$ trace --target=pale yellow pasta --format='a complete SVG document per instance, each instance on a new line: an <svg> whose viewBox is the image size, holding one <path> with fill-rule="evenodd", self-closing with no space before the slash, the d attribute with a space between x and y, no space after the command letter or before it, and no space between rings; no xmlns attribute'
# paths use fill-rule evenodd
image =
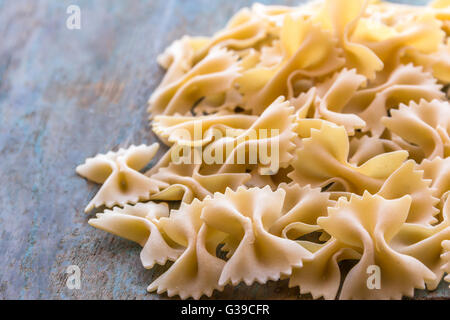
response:
<svg viewBox="0 0 450 320"><path fill-rule="evenodd" d="M440 199L450 190L450 158L448 157L444 159L438 157L432 160L424 159L418 167L419 169L424 171L424 178L433 180L431 185L433 192L434 196Z"/></svg>
<svg viewBox="0 0 450 320"><path fill-rule="evenodd" d="M370 82L368 87L357 91L344 110L347 112L360 113L368 109L388 109L401 102L408 102L412 100L418 101L421 97L427 100L438 99L445 97L441 91L442 86L438 84L431 74L423 71L422 68L409 64L404 65L402 64L392 71L387 78L377 78L377 81ZM395 100L390 104L385 104L390 100Z"/></svg>
<svg viewBox="0 0 450 320"><path fill-rule="evenodd" d="M156 291L159 293L167 292L168 296L178 295L183 299L190 297L198 299L204 294L210 296L215 289L222 290L224 286L219 284L219 279L226 262L215 256L217 245L223 240L224 234L211 229L203 223L200 218L204 204L196 199L189 206L183 202L179 210L172 211L169 218L161 218L158 223L159 226L172 241L185 248L183 252L180 256L168 270L151 283L148 287L148 291Z"/></svg>
<svg viewBox="0 0 450 320"><path fill-rule="evenodd" d="M112 210L106 210L102 213L97 214L96 218L90 219L89 224L97 228L136 242L143 247L140 255L142 263L145 268L151 268L156 264L164 265L169 260L174 262L183 251L179 248L171 247L166 241L158 228L157 223L158 219L169 216L169 210L167 204L159 204L151 202L139 203L133 206L127 204L122 208L116 207Z"/></svg>
<svg viewBox="0 0 450 320"><path fill-rule="evenodd" d="M316 117L324 119L345 127L349 135L354 135L355 129L361 129L366 127L366 122L356 115L351 113L346 114L342 113L345 106L355 93L359 87L366 85L366 77L357 74L355 69L350 70L344 69L328 80L318 86L318 94L320 98L316 112Z"/></svg>
<svg viewBox="0 0 450 320"><path fill-rule="evenodd" d="M420 68L409 65L402 65L395 69L386 82L380 85L357 92L350 102L346 112L354 111L366 122L366 126L362 131L370 131L372 135L377 137L381 136L385 128L382 122L380 121L382 117L387 115L389 109L397 106L401 103L408 103L411 101L419 102L420 98L429 101L436 99L442 99L444 95L440 90L441 86L436 83L436 81L430 74L422 72ZM362 111L356 111L362 106L366 106ZM371 100L369 104L367 105L367 100Z"/></svg>
<svg viewBox="0 0 450 320"><path fill-rule="evenodd" d="M301 185L310 184L315 187L319 186L323 187L331 183L337 183L342 184L346 191L362 194L365 189L371 192L377 192L387 177L401 165L408 155L406 151L396 151L379 155L367 161L363 164L359 166L354 166L348 162L349 147L348 137L345 128L332 125L324 122L319 130L315 129L311 129L311 137L303 139L303 146L296 150L296 156L291 165L295 170L288 175L292 180Z"/></svg>
<svg viewBox="0 0 450 320"><path fill-rule="evenodd" d="M297 120L301 119L305 119L308 115L308 114L312 113L314 107L314 103L316 99L316 88L312 86L307 92L303 92L295 96L293 92L289 92L289 101L294 107L296 111L295 113Z"/></svg>
<svg viewBox="0 0 450 320"><path fill-rule="evenodd" d="M286 168L293 157L291 153L295 146L293 142L295 135L293 131L294 125L294 108L290 106L289 101L285 101L284 97L280 97L274 101L252 125L246 130L236 131L236 135L232 134L216 140L205 148L206 153L211 155L214 150L214 157L219 160L223 159L218 172L235 172L239 167L246 168L253 163L257 166L261 174L273 174L277 173L279 167ZM267 161L276 153L278 156L278 163L274 168L275 163ZM245 154L246 163L240 164L238 158L240 154ZM251 153L255 158L252 162L247 155ZM262 149L266 149L266 154L259 152L256 155L256 150L260 151Z"/></svg>
<svg viewBox="0 0 450 320"><path fill-rule="evenodd" d="M286 194L284 200L282 211L283 215L275 221L269 230L272 234L294 240L312 232L320 230L320 227L317 226L317 218L321 216L327 216L327 207L333 206L335 202L329 199L329 193L325 192L321 192L319 188L311 188L310 186L302 187L296 184L288 184L282 183L277 188L284 190ZM297 241L298 243L302 243L308 246L307 242Z"/></svg>
<svg viewBox="0 0 450 320"><path fill-rule="evenodd" d="M195 115L201 115L210 114L221 115L234 114L234 111L244 105L244 99L242 95L237 88L232 88L225 92L226 93L221 93L202 98L198 103L196 103L191 112Z"/></svg>
<svg viewBox="0 0 450 320"><path fill-rule="evenodd" d="M313 252L313 256L303 259L303 268L294 268L289 281L289 287L299 287L300 293L305 294L310 293L314 299L318 299L322 297L327 300L331 300L336 298L341 282L341 272L338 263L345 260L353 260L358 259L362 256L359 252L333 238L323 244L317 245Z"/></svg>
<svg viewBox="0 0 450 320"><path fill-rule="evenodd" d="M159 86L164 86L175 82L179 79L191 69L193 64L194 48L192 45L192 38L186 36L181 39L173 42L165 51L163 54L159 55L157 59L159 64L164 68L168 70L167 71Z"/></svg>
<svg viewBox="0 0 450 320"><path fill-rule="evenodd" d="M267 28L264 20L258 19L252 11L246 8L244 8L231 18L229 22L225 28L214 35L209 41L195 57L197 61L202 59L207 53L210 48L218 45L235 49L242 49L251 47L267 36Z"/></svg>
<svg viewBox="0 0 450 320"><path fill-rule="evenodd" d="M358 42L362 43L372 50L385 64L385 70L393 69L398 64L407 60L410 55L421 54L419 55L430 54L437 51L440 45L444 40L444 32L440 29L441 23L432 14L425 11L424 13L410 14L410 21L406 20L400 20L389 26L384 25L380 26L364 19L358 24L358 33L355 37ZM373 36L374 32L383 34L383 36L377 38L378 34ZM377 41L371 41L374 37Z"/></svg>
<svg viewBox="0 0 450 320"><path fill-rule="evenodd" d="M445 240L450 239L450 198L446 197L442 206L442 220L437 224L432 226L428 225L405 223L400 229L397 235L392 241L392 247L399 252L415 258L420 261L430 269L434 273L435 278L426 280L426 285L429 290L434 290L438 285L444 274L443 266L445 262L440 256L442 252L441 243Z"/></svg>
<svg viewBox="0 0 450 320"><path fill-rule="evenodd" d="M274 192L267 187L263 189L256 188L250 189L241 188L236 191L228 189L223 194L217 193L212 197L207 197L202 202L195 200L189 205L183 203L179 209L171 212L170 217L158 219L158 227L173 241L186 249L172 266L149 286L150 291L167 292L169 296L177 294L182 298L190 297L199 298L202 294L210 295L214 289L220 290L229 282L235 285L242 281L249 285L255 281L263 283L269 280L278 280L281 275L290 275L293 266L300 266L303 258L310 255L309 251L294 241L271 234L270 229L286 212L291 215L304 215L304 221L308 221L307 216L313 214L318 215L322 214L328 200L318 193L311 199L305 191L297 190L291 192L290 199L285 199L286 193L283 188ZM226 243L225 249L233 249L227 261L215 257L218 243ZM301 196L304 200L304 204L296 207L292 198ZM278 206L266 207L263 201L271 201ZM313 209L325 204L318 212Z"/></svg>
<svg viewBox="0 0 450 320"><path fill-rule="evenodd" d="M356 165L360 165L367 161L371 158L383 153L401 150L401 147L391 140L367 136L368 135L364 135L360 137L355 136L350 138L350 142L349 163Z"/></svg>
<svg viewBox="0 0 450 320"><path fill-rule="evenodd" d="M85 211L104 206L109 208L88 221L93 226L142 245L141 260L145 269L172 261L172 265L148 286L148 291L184 299L211 296L214 290L222 291L226 285L251 284L289 278L289 285L316 299L399 299L413 296L415 289L435 290L442 279L450 282L450 108L448 98L450 79L450 0L437 0L423 7L372 0L322 0L294 7L255 4L236 13L223 28L210 37L185 36L173 42L156 60L167 72L149 99L152 130L168 149L155 165L141 173L157 152L159 144L135 146L89 158L76 169L78 174L102 186ZM340 263L351 262L350 271L343 277Z"/></svg>
<svg viewBox="0 0 450 320"><path fill-rule="evenodd" d="M247 182L246 180L245 186L250 188L255 187L263 188L268 185L272 190L276 190L280 184L284 183L288 184L291 180L286 175L293 170L290 166L286 168L280 168L276 174L272 175L260 175L257 168L254 169L249 173L251 177Z"/></svg>
<svg viewBox="0 0 450 320"><path fill-rule="evenodd" d="M447 38L447 42L444 44L440 44L438 50L435 52L426 54L417 52L410 53L407 57L403 59L405 63L409 62L413 62L415 64L423 66L426 70L430 72L439 80L444 83L450 83L450 42ZM449 23L449 21L446 22Z"/></svg>
<svg viewBox="0 0 450 320"><path fill-rule="evenodd" d="M177 113L185 114L189 112L196 101L204 95L212 95L224 92L229 88L234 80L238 75L237 57L230 52L219 48L214 48L202 61L194 66L191 70L175 81L166 85L164 84L156 89L150 98L149 103L149 111L153 114L161 114L171 115Z"/></svg>
<svg viewBox="0 0 450 320"><path fill-rule="evenodd" d="M191 116L156 116L152 124L153 131L168 145L174 144L191 146L206 145L214 139L214 130L220 130L224 136L227 129L236 133L243 132L251 127L258 118L257 116L234 114L220 116L212 115L195 117Z"/></svg>
<svg viewBox="0 0 450 320"><path fill-rule="evenodd" d="M434 273L418 260L408 255L399 253L392 248L391 241L399 232L407 218L411 201L411 197L407 195L395 200L387 200L377 195L373 196L367 192L361 197L355 195L348 201L341 198L335 208L330 208L328 216L319 218L318 222L330 235L351 248L354 248L362 254L359 261L350 271L344 281L340 295L340 299L400 299L403 295L413 296L415 288L425 288L425 281L431 281L435 279ZM367 284L367 270L370 265L378 266L383 275L380 280L380 287L376 290L371 290Z"/></svg>
<svg viewBox="0 0 450 320"><path fill-rule="evenodd" d="M450 103L436 100L429 102L421 100L419 104L411 102L409 106L404 105L400 105L399 110L391 110L391 117L386 117L382 119L382 123L390 130L402 138L407 142L417 145L423 150L424 158L431 159L438 157L445 157L450 156Z"/></svg>
<svg viewBox="0 0 450 320"><path fill-rule="evenodd" d="M234 190L248 181L251 177L249 173L220 173L204 175L199 173L200 165L190 164L171 164L167 167L160 168L155 174L149 176L153 179L167 184L169 186L163 189L159 192L151 196L151 200L168 200L172 201L180 200L189 203L196 198L202 200L208 195L212 196L216 192L224 192L226 188L230 188Z"/></svg>
<svg viewBox="0 0 450 320"><path fill-rule="evenodd" d="M411 204L406 222L420 224L429 225L437 222L436 216L440 211L434 206L438 204L439 200L433 196L433 191L430 187L432 181L423 179L423 172L416 169L416 163L412 160L405 162L405 163L388 177L380 189L377 194L387 199L395 199L407 194L411 196Z"/></svg>
<svg viewBox="0 0 450 320"><path fill-rule="evenodd" d="M288 80L294 72L307 77L314 77L327 75L342 66L344 61L339 57L339 53L332 38L325 32L310 22L306 21L302 18L294 19L287 15L284 22L280 37L284 47L284 62L278 66L269 69L262 67L258 67L247 71L243 73L242 77L238 78L238 84L244 92L244 96L248 98L248 104L254 114L261 114L264 109L277 97L288 93ZM292 35L291 30L297 30ZM293 52L294 46L298 48Z"/></svg>
<svg viewBox="0 0 450 320"><path fill-rule="evenodd" d="M339 40L340 47L344 49L345 65L349 68L356 68L360 74L364 75L370 79L374 78L376 72L382 70L384 65L381 59L369 48L361 43L353 41L353 37L360 25L358 22L364 11L369 1L365 0L352 0L346 1L345 5L338 1L330 0L325 0L324 5L319 11L315 19L325 27L331 29L335 35Z"/></svg>
<svg viewBox="0 0 450 320"><path fill-rule="evenodd" d="M199 146L205 148L199 152L200 162L197 171L201 173L242 173L247 169L256 167L261 172L265 171L274 174L278 171L279 167L284 168L288 166L292 157L291 153L295 145L293 140L297 136L293 131L294 125L294 107L290 106L289 102L280 97L269 106L260 117L245 115L206 116L202 117L160 116L155 118L155 124L153 129L159 136L170 144L174 144L171 150L180 154L180 158L189 157L194 158L193 154L197 152ZM277 156L278 164L269 162L270 158Z"/></svg>
<svg viewBox="0 0 450 320"><path fill-rule="evenodd" d="M112 207L116 205L122 206L128 203L133 204L150 198L150 194L159 191L159 187L164 185L157 181L147 177L138 171L142 169L150 162L160 146L156 143L150 146L143 145L137 146L132 146L127 149L120 149L115 152L109 152L106 154L99 154L93 158L88 158L84 164L78 166L76 170L78 174L96 183L102 184L101 188L87 206L85 210L87 212L93 209L101 206Z"/></svg>
<svg viewBox="0 0 450 320"><path fill-rule="evenodd" d="M278 280L281 275L290 275L293 266L301 266L302 259L310 253L300 245L290 240L276 236L270 233L270 227L281 217L285 193L282 189L273 192L267 187L263 189L239 189L235 192L228 190L223 194L215 194L213 199L205 199L205 207L202 213L202 218L206 224L227 234L227 244L234 244L235 249L226 264L219 280L220 285L230 283L236 285L243 280L248 286L255 281L263 284L268 280ZM265 205L266 200L274 205L269 206Z"/></svg>

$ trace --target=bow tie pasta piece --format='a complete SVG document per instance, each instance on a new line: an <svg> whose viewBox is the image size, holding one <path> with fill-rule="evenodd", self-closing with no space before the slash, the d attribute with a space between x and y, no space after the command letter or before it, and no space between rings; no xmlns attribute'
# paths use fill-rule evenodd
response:
<svg viewBox="0 0 450 320"><path fill-rule="evenodd" d="M151 196L152 200L165 200L169 201L180 200L189 203L195 198L202 200L207 196L211 196L216 192L224 192L227 188L236 189L250 179L251 175L247 173L222 173L202 175L199 171L199 165L193 164L177 164L171 163L166 167L160 168L155 174L151 175L152 179L168 184L168 187L159 192Z"/></svg>
<svg viewBox="0 0 450 320"><path fill-rule="evenodd" d="M438 84L436 79L428 72L424 72L422 67L417 67L411 64L400 65L391 72L386 79L383 77L377 78L376 81L369 81L368 86L357 91L343 110L349 113L356 113L365 118L367 123L371 124L381 118L378 114L384 114L381 110L387 110L401 103L408 103L412 100L417 102L423 99L430 101L434 99L442 99L444 95L441 90L442 86ZM371 116L376 116L375 120L371 119Z"/></svg>
<svg viewBox="0 0 450 320"><path fill-rule="evenodd" d="M408 54L402 59L405 63L411 62L417 65L422 65L427 71L432 73L438 80L445 84L450 83L450 41L448 37L447 38L446 43L440 45L438 50L435 52L426 54L415 51L411 52L407 50ZM448 31L450 34L450 18L446 22L448 26Z"/></svg>
<svg viewBox="0 0 450 320"><path fill-rule="evenodd" d="M160 65L167 70L165 75L159 86L164 87L177 81L185 75L192 67L195 54L199 47L205 44L206 39L198 37L192 37L184 36L184 37L173 42L164 52L164 53L158 56L157 60Z"/></svg>
<svg viewBox="0 0 450 320"><path fill-rule="evenodd" d="M434 0L429 3L429 7L436 11L435 12L435 13L438 19L450 18L450 11L447 9L450 9L450 1L448 0Z"/></svg>
<svg viewBox="0 0 450 320"><path fill-rule="evenodd" d="M392 238L397 234L407 218L412 197L408 196L393 200L387 200L377 195L371 195L366 191L362 197L353 195L349 202L342 197L338 202L337 206L328 210L328 217L322 217L318 219L318 224L328 233L339 241L362 250L362 256L358 263L353 267L345 278L339 299L399 299L403 296L413 296L415 288L425 288L425 281L433 280L435 276L425 265L413 257L396 252L390 245ZM381 275L379 290L369 290L367 269L371 266L376 266L380 271Z"/></svg>
<svg viewBox="0 0 450 320"><path fill-rule="evenodd" d="M257 187L262 188L269 186L272 190L276 190L280 184L285 183L289 183L290 179L286 176L292 170L291 166L286 168L280 168L276 174L272 175L260 175L257 168L253 169L250 173L251 177L248 181L245 182L245 186L249 188Z"/></svg>
<svg viewBox="0 0 450 320"><path fill-rule="evenodd" d="M346 129L349 135L354 135L356 129L363 129L367 124L355 114L346 114L342 113L344 108L353 95L354 95L358 88L366 84L366 77L357 74L355 69L349 70L343 69L318 87L318 94L321 96L318 108L316 110L316 117L325 119L339 125L343 125ZM322 95L321 91L325 91Z"/></svg>
<svg viewBox="0 0 450 320"><path fill-rule="evenodd" d="M314 187L323 187L331 183L336 182L341 183L344 187L346 191L361 194L366 190L376 193L382 185L385 179L388 177L404 162L408 155L406 151L396 151L379 155L369 160L360 166L355 166L348 163L349 145L348 137L345 128L336 126L324 121L320 129L311 129L311 137L303 139L301 148L296 151L296 155L291 164L294 170L288 175L294 182L303 185L311 184Z"/></svg>
<svg viewBox="0 0 450 320"><path fill-rule="evenodd" d="M408 14L409 19L400 19L391 25L378 23L369 17L361 20L356 31L355 40L371 49L384 63L385 70L395 68L405 55L413 54L417 52L421 54L431 54L437 51L439 46L443 42L445 34L441 29L441 22L435 18L431 12L424 10L422 14L418 11Z"/></svg>
<svg viewBox="0 0 450 320"><path fill-rule="evenodd" d="M446 192L450 191L450 156L444 159L437 157L432 160L424 159L417 169L424 171L424 178L433 180L431 186L433 190L433 195L439 199L443 199L442 198Z"/></svg>
<svg viewBox="0 0 450 320"><path fill-rule="evenodd" d="M269 187L261 189L257 188L250 189L240 188L236 191L228 190L223 194L215 194L213 198L207 198L203 201L205 205L202 214L202 220L208 225L229 235L236 247L230 258L227 262L220 277L219 284L224 285L228 283L235 285L242 281L249 285L256 281L263 284L269 280L277 280L282 276L290 275L293 266L301 266L303 259L311 254L300 245L293 241L275 236L268 231L275 221L281 217L285 194L284 190L271 191Z"/></svg>
<svg viewBox="0 0 450 320"><path fill-rule="evenodd" d="M339 262L346 260L355 260L361 258L361 254L347 245L341 243L335 239L331 239L324 244L319 245L313 255L303 260L303 266L299 268L294 268L289 281L289 287L299 287L301 294L311 294L314 300L322 297L327 300L335 299L337 295L341 281L341 272L339 266Z"/></svg>
<svg viewBox="0 0 450 320"><path fill-rule="evenodd" d="M237 81L240 87L244 89L251 87L253 91L244 91L243 94L248 100L249 107L253 110L253 114L261 114L268 105L280 95L287 95L289 86L288 81L293 73L307 77L317 77L329 74L342 66L344 62L339 56L339 52L332 37L315 25L301 17L295 20L287 14L284 22L283 29L280 36L285 52L285 58L279 66L273 67L268 71L267 68L260 67L249 70L242 75ZM261 84L260 88L250 84L255 81ZM265 83L257 80L262 78L267 79Z"/></svg>
<svg viewBox="0 0 450 320"><path fill-rule="evenodd" d="M430 187L432 180L423 180L423 171L418 171L415 163L412 159L406 162L389 177L387 179L377 194L387 199L394 199L399 198L405 195L410 195L412 200L410 210L406 222L428 225L438 222L435 216L440 212L435 206L440 202L438 198L433 197L433 191Z"/></svg>
<svg viewBox="0 0 450 320"><path fill-rule="evenodd" d="M224 115L235 114L237 110L248 111L242 108L242 106L245 106L243 96L236 87L232 87L225 92L205 97L196 102L192 109L192 113L197 116L205 115L214 114L218 116Z"/></svg>
<svg viewBox="0 0 450 320"><path fill-rule="evenodd" d="M445 96L441 90L442 86L437 84L435 79L428 73L423 72L421 68L410 65L402 65L393 71L386 83L379 86L362 90L356 94L349 103L348 111L352 108L365 122L366 126L363 131L369 131L373 137L380 137L385 129L384 123L380 120L388 114L389 109L397 106L402 103L408 104L412 101L418 102L422 99L429 101L436 99L441 99ZM354 107L367 105L367 107L359 113ZM367 99L371 99L370 104L361 103Z"/></svg>
<svg viewBox="0 0 450 320"><path fill-rule="evenodd" d="M447 241L443 241L442 246L444 250L444 252L441 257L446 263L443 268L447 275L445 278L446 281L450 283L450 240L445 240Z"/></svg>
<svg viewBox="0 0 450 320"><path fill-rule="evenodd" d="M312 87L306 92L299 93L295 98L293 93L288 94L290 96L289 100L292 105L295 109L296 120L304 119L307 118L310 113L312 113L314 107L314 103L316 98L316 93L317 91L315 87Z"/></svg>
<svg viewBox="0 0 450 320"><path fill-rule="evenodd" d="M350 144L349 163L356 165L360 165L372 158L378 155L385 153L401 150L401 147L391 140L371 137L365 135L360 137L350 137Z"/></svg>
<svg viewBox="0 0 450 320"><path fill-rule="evenodd" d="M382 22L388 25L394 25L399 23L410 23L419 16L432 13L436 19L445 20L450 17L448 9L450 4L447 0L433 0L429 2L428 6L421 6L420 9L414 5L397 5L387 2L378 1L369 4L367 12L367 16L371 15L374 19ZM444 30L446 25L441 25Z"/></svg>
<svg viewBox="0 0 450 320"><path fill-rule="evenodd" d="M259 58L259 62L258 66L265 67L270 69L271 67L275 67L281 63L282 63L283 59L283 48L280 40L275 40L269 45L265 45L261 48ZM245 69L248 70L249 68ZM254 64L253 67L255 66Z"/></svg>
<svg viewBox="0 0 450 320"><path fill-rule="evenodd" d="M215 46L225 47L236 50L240 50L253 47L257 42L263 40L267 35L267 26L265 21L261 19L250 10L247 8L242 9L232 17L225 28L214 35L209 41L208 45L198 52L195 57L195 61L199 61L204 58L210 49Z"/></svg>
<svg viewBox="0 0 450 320"><path fill-rule="evenodd" d="M235 135L250 128L258 118L257 116L234 114L220 116L214 115L196 117L182 116L156 116L152 124L154 133L168 145L172 145L176 142L178 145L197 146L203 146L213 141L214 137L219 134L218 130L222 136L226 136L227 131L231 134Z"/></svg>
<svg viewBox="0 0 450 320"><path fill-rule="evenodd" d="M391 242L392 248L398 252L415 258L420 261L432 271L435 275L435 279L428 279L426 282L428 290L432 290L436 289L444 274L443 266L445 262L440 255L442 252L441 243L445 240L450 239L450 198L446 197L442 206L442 214L443 218L441 222L433 226L417 224L405 223Z"/></svg>
<svg viewBox="0 0 450 320"><path fill-rule="evenodd" d="M103 185L85 209L86 212L101 206L112 207L116 205L122 206L128 203L134 204L140 201L149 200L151 193L159 192L160 183L147 177L138 171L142 169L153 159L159 147L159 143L155 143L150 146L143 145L137 146L132 145L127 149L120 149L116 152L111 151L106 154L99 154L93 158L88 158L84 164L80 165L76 168L76 172L87 179Z"/></svg>
<svg viewBox="0 0 450 320"><path fill-rule="evenodd" d="M174 242L186 248L181 255L170 268L150 284L147 290L150 292L155 290L159 294L166 292L170 297L178 294L182 300L191 297L198 299L203 295L210 296L215 289L220 291L223 290L223 285L219 284L219 278L225 265L225 261L216 257L216 248L223 240L224 234L210 228L201 221L200 217L205 204L196 199L190 204L182 203L179 210L172 210L169 218L161 218L158 223L159 227Z"/></svg>
<svg viewBox="0 0 450 320"><path fill-rule="evenodd" d="M296 184L287 184L283 183L278 186L278 190L284 190L286 194L283 205L282 214L272 225L269 230L270 233L277 236L281 236L294 240L314 231L318 231L317 222L318 217L327 215L327 207L334 206L335 202L329 199L329 193L323 192L318 188L311 188L310 186L302 187Z"/></svg>
<svg viewBox="0 0 450 320"><path fill-rule="evenodd" d="M239 75L238 71L237 58L232 52L219 48L213 48L202 61L197 64L181 78L174 82L157 88L150 98L148 111L155 115L162 114L167 115L171 115L176 113L185 114L189 112L197 100L207 95L212 95L224 92L230 88L235 78Z"/></svg>
<svg viewBox="0 0 450 320"><path fill-rule="evenodd" d="M294 140L296 136L294 131L295 123L294 107L290 106L289 101L285 101L284 97L279 97L274 101L252 125L248 130L236 131L237 135L234 137L220 137L206 147L203 153L213 160L212 162L219 165L218 173L233 172L241 172L247 168L251 168L256 166L261 174L276 174L279 168L286 168L293 157L291 153L295 147Z"/></svg>
<svg viewBox="0 0 450 320"><path fill-rule="evenodd" d="M383 68L383 63L375 53L366 46L356 42L352 39L356 29L357 29L358 23L366 8L368 1L364 0L352 0L346 1L344 6L341 1L331 0L326 0L323 7L319 12L316 18L320 21L325 28L333 30L334 34L339 40L340 46L344 49L345 65L348 69L356 68L360 74L362 74L371 79L375 78L375 73Z"/></svg>
<svg viewBox="0 0 450 320"><path fill-rule="evenodd" d="M137 243L143 247L140 255L143 266L148 269L152 268L156 264L164 265L168 260L175 261L182 252L182 249L170 246L162 234L157 225L157 221L162 217L168 217L169 211L167 204L159 204L151 202L139 203L133 206L127 204L122 208L116 207L112 210L106 210L102 213L97 214L96 218L89 219L89 224L97 228L119 236Z"/></svg>
<svg viewBox="0 0 450 320"><path fill-rule="evenodd" d="M252 12L257 16L266 22L272 32L276 34L276 31L283 23L284 18L286 14L294 12L296 8L282 5L266 5L259 3L254 3L251 8ZM303 10L296 10L300 14L306 12ZM312 3L307 3L303 9Z"/></svg>
<svg viewBox="0 0 450 320"><path fill-rule="evenodd" d="M296 121L296 125L294 129L295 133L297 133L299 139L296 140L296 143L297 147L302 147L303 144L302 141L305 138L309 138L311 137L312 129L321 130L322 126L325 124L330 125L328 126L336 127L335 123L320 119L312 119L308 118L306 119L297 119Z"/></svg>
<svg viewBox="0 0 450 320"><path fill-rule="evenodd" d="M381 122L391 131L396 134L409 143L415 144L420 146L424 153L424 157L431 160L436 157L445 157L450 156L450 104L447 102L436 100L429 102L421 100L419 104L412 102L408 106L404 105L400 105L400 109L391 111L391 117L384 117Z"/></svg>

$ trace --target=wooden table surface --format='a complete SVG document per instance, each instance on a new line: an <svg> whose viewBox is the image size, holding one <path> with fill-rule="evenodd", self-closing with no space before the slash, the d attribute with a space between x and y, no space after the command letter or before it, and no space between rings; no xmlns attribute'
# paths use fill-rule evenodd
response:
<svg viewBox="0 0 450 320"><path fill-rule="evenodd" d="M0 211L0 299L164 299L168 296L146 293L146 286L166 268L158 266L151 270L144 270L139 259L140 247L131 242L95 229L86 223L92 215L83 214L83 209L99 187L77 176L73 169L87 157L131 144L151 143L156 140L147 123L146 102L150 94L162 77L164 71L155 63L156 56L170 43L184 34L199 35L210 35L225 25L226 21L241 7L251 5L251 0L227 1L196 0L108 1L68 1L0 0L0 175L1 179L0 200L2 207ZM297 288L289 289L286 281L248 287L241 285L235 288L227 287L224 292L214 294L214 298L266 299L303 299L309 296L299 296ZM69 265L78 265L81 271L81 289L72 291L66 287L66 270ZM81 30L66 29L67 6L75 4L81 8ZM417 292L417 298L450 297L448 286L442 283L438 290L428 294L422 291ZM300 1L261 1L272 3L296 4Z"/></svg>

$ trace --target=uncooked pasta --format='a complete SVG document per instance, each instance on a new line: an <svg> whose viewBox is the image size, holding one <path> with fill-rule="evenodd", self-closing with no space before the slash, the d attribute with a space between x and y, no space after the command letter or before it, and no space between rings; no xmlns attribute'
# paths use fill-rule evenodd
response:
<svg viewBox="0 0 450 320"><path fill-rule="evenodd" d="M88 222L93 226L133 241L142 246L140 258L145 269L174 262L167 270L148 285L148 292L198 299L242 282L247 285L288 278L290 286L317 299L397 299L414 296L414 289L434 290L442 280L450 281L450 108L447 95L450 79L450 0L437 0L424 7L365 0L324 0L293 7L255 4L236 13L224 28L210 37L185 36L171 44L156 60L168 71L148 101L150 126L168 152L149 168L160 144L130 146L89 158L76 169L77 173L102 187L85 208L101 210ZM344 276L339 263L347 260L355 262Z"/></svg>

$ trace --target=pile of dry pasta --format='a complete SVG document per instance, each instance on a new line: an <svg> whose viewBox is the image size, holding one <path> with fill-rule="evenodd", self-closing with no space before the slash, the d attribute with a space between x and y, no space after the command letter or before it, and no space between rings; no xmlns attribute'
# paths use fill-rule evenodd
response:
<svg viewBox="0 0 450 320"><path fill-rule="evenodd" d="M148 101L152 129L169 149L156 165L143 172L158 150L159 144L134 146L89 158L76 169L80 175L102 186L85 210L101 207L109 208L89 221L91 225L136 242L142 246L141 259L145 269L172 261L172 265L148 286L148 290L183 298L207 296L227 285L260 283L289 278L289 285L315 298L336 299L396 299L413 295L416 288L434 290L450 270L450 107L447 96L450 79L450 0L438 0L423 8L377 1L351 0L327 0L294 7L254 5L239 11L222 30L211 37L183 37L168 47L157 62L168 71ZM339 265L343 260L353 260L354 264L344 278Z"/></svg>

